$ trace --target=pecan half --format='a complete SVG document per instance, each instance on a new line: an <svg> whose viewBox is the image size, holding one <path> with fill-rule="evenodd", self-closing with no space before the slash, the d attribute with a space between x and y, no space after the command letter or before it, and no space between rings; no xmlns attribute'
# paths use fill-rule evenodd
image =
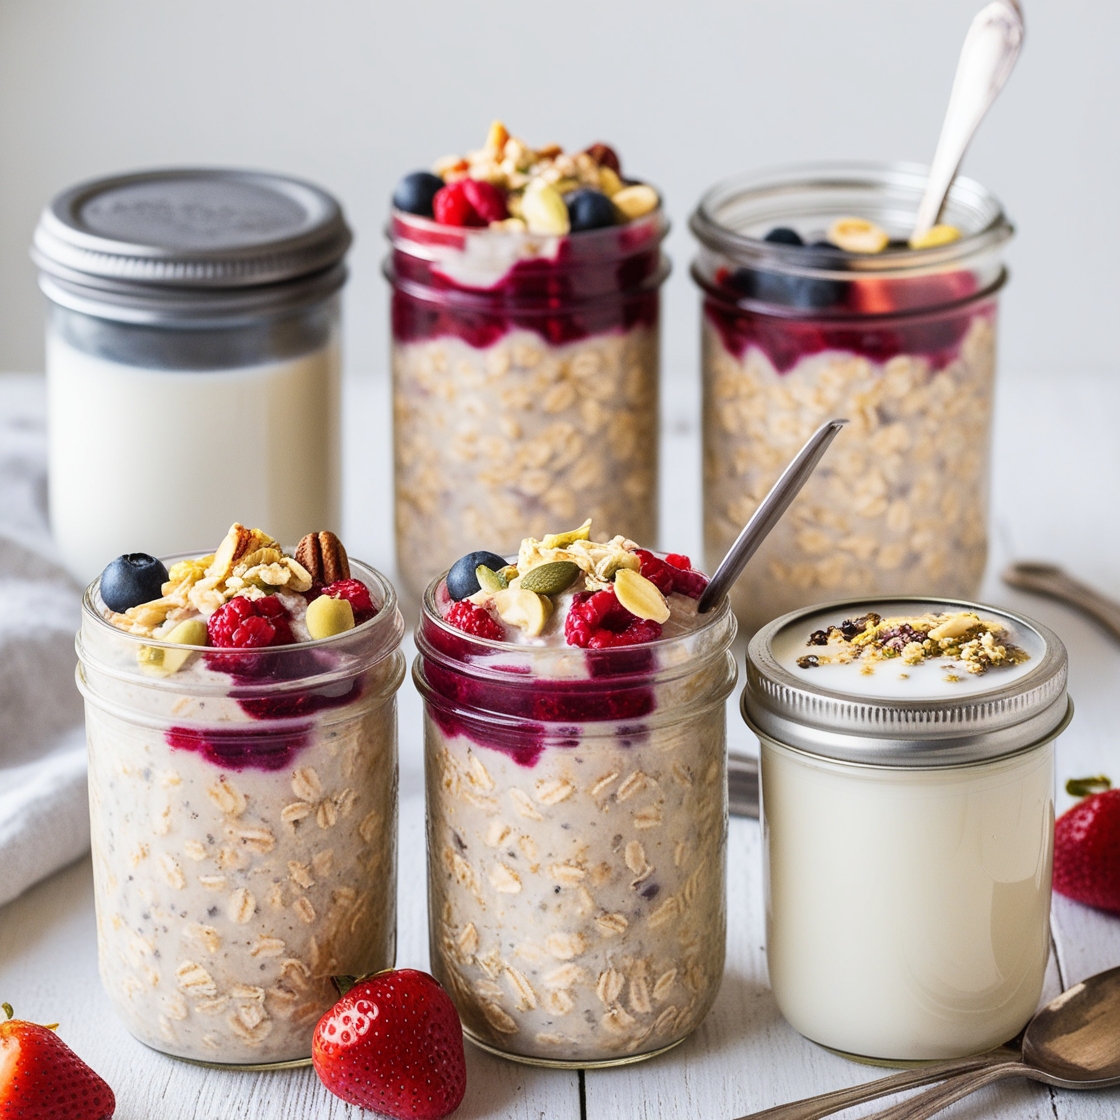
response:
<svg viewBox="0 0 1120 1120"><path fill-rule="evenodd" d="M307 570L315 584L325 585L350 578L350 568L346 551L338 537L330 531L321 531L317 533L309 533L301 539L295 553L295 560Z"/></svg>

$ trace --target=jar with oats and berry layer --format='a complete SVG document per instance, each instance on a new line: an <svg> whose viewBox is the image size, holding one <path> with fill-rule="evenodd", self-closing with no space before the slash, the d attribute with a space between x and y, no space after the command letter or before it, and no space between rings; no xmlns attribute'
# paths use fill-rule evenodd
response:
<svg viewBox="0 0 1120 1120"><path fill-rule="evenodd" d="M305 608L314 608L313 597L282 589L264 596L250 585L218 609L238 611L226 630L250 619L252 648L213 648L219 632L205 619L207 595L222 603L222 586L190 595L185 581L220 562L221 556L172 563L163 597L118 615L106 606L97 580L86 591L79 642L78 684L85 698L92 842L100 973L112 1005L133 1036L175 1058L231 1067L267 1068L308 1062L315 1023L338 998L330 978L337 974L365 974L392 966L395 958L397 782L396 692L403 678L402 621L392 586L379 573L355 562L349 586L360 580L370 594L363 607L353 598L351 628L324 638L310 639ZM260 649L261 633L276 625L285 643Z"/></svg>
<svg viewBox="0 0 1120 1120"><path fill-rule="evenodd" d="M433 971L452 995L471 1041L506 1058L540 1065L594 1067L646 1059L682 1041L699 1025L714 1001L723 975L726 924L725 863L727 821L725 701L737 677L729 647L737 627L727 599L708 614L697 615L695 598L706 582L684 562L680 569L620 538L592 548L590 566L568 590L549 596L539 630L522 581L529 570L554 570L576 551L522 549L520 577L509 568L510 588L490 598L485 590L455 603L442 576L426 593L414 677L425 701L430 946ZM652 624L627 595L640 583L639 568L664 591L663 624ZM616 562L634 564L626 580L599 577Z"/></svg>
<svg viewBox="0 0 1120 1120"><path fill-rule="evenodd" d="M969 599L978 589L987 557L987 513L998 294L1007 276L1000 254L1013 231L998 202L983 186L962 177L955 180L940 224L913 246L906 240L925 184L925 169L905 164L820 164L730 179L705 194L690 222L701 245L691 271L702 291L702 329L705 549L709 565L718 562L808 434L829 417L846 416L851 421L735 588L732 604L748 633L779 614L819 601L850 595L927 594Z"/></svg>
<svg viewBox="0 0 1120 1120"><path fill-rule="evenodd" d="M397 565L404 588L419 600L429 582L477 540L486 539L502 553L513 552L525 531L541 535L552 525L586 513L637 540L656 540L660 288L670 268L660 248L669 228L656 191L646 184L622 183L614 151L601 144L576 154L530 148L495 125L484 149L438 164L439 175L418 171L399 184L387 232L392 247L384 268L392 287L392 344Z"/></svg>

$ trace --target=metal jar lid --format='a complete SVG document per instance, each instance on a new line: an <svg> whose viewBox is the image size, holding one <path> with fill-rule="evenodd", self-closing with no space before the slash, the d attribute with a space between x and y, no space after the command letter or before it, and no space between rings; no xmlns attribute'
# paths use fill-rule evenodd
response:
<svg viewBox="0 0 1120 1120"><path fill-rule="evenodd" d="M749 643L742 708L745 721L758 734L794 748L833 760L890 767L925 768L968 764L1004 756L1051 738L1067 723L1072 709L1067 696L1067 653L1060 639L1047 627L1010 612L970 602L934 598L898 597L887 600L871 599L848 600L796 611L770 622ZM912 667L896 659L874 662L874 673L862 676L859 663L800 668L796 658L821 650L806 643L811 633L873 611L885 618L969 610L1006 628L1013 643L1028 652L1029 660L1010 668L993 667L979 676L960 671L957 681L948 681L945 667L931 660Z"/></svg>
<svg viewBox="0 0 1120 1120"><path fill-rule="evenodd" d="M228 169L167 169L112 177L83 183L60 194L44 210L34 234L31 255L40 270L40 287L50 299L74 310L126 322L154 323L272 312L311 303L336 291L346 279L342 260L353 238L336 199L315 186L280 175Z"/></svg>

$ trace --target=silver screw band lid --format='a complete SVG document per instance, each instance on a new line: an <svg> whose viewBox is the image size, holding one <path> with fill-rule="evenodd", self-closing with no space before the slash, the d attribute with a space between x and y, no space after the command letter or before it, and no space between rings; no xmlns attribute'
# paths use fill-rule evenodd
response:
<svg viewBox="0 0 1120 1120"><path fill-rule="evenodd" d="M309 279L329 275L336 290L346 275L339 266L353 238L337 201L318 187L286 176L242 170L199 168L149 171L89 181L62 192L44 209L32 240L31 255L41 271L41 285L51 298L84 311L103 303L108 317L130 317L123 312L130 304L146 310L143 318L158 317L162 305L171 317L186 317L218 311L225 302L262 309L291 303L291 289L299 287L321 294L324 284L308 284Z"/></svg>
<svg viewBox="0 0 1120 1120"><path fill-rule="evenodd" d="M792 747L834 760L892 767L934 767L974 763L1013 753L1055 735L1069 719L1067 650L1048 627L1010 612L974 603L936 598L897 597L843 601L796 611L773 621L755 635L748 647L742 709L745 721L758 733ZM876 662L872 675L860 674L858 663L799 668L796 657L814 652L807 642L810 633L872 611L885 618L964 610L1000 624L1030 658L1024 663L1009 668L994 667L976 677L962 671L956 681L947 680L944 666L932 661L911 667L896 659Z"/></svg>

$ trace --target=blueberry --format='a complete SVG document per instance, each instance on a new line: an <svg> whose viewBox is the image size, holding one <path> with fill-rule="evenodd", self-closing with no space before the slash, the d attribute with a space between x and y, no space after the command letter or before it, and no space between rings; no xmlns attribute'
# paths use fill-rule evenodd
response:
<svg viewBox="0 0 1120 1120"><path fill-rule="evenodd" d="M843 296L843 285L833 280L740 268L732 275L731 282L734 287L748 297L764 302L806 310L819 310L839 303Z"/></svg>
<svg viewBox="0 0 1120 1120"><path fill-rule="evenodd" d="M475 572L479 566L484 565L496 571L506 566L506 560L492 552L486 551L474 551L460 558L451 568L446 579L447 589L451 598L457 601L464 599L478 592L481 588Z"/></svg>
<svg viewBox="0 0 1120 1120"><path fill-rule="evenodd" d="M609 227L616 224L617 218L614 205L606 195L594 189L587 188L576 190L568 194L565 199L573 232Z"/></svg>
<svg viewBox="0 0 1120 1120"><path fill-rule="evenodd" d="M763 240L767 242L788 245L800 246L804 244L803 240L799 234L794 230L788 227L775 227L766 234Z"/></svg>
<svg viewBox="0 0 1120 1120"><path fill-rule="evenodd" d="M404 176L397 184L392 197L393 206L399 210L427 217L433 217L433 200L435 195L444 185L443 180L435 174L424 171L417 171Z"/></svg>
<svg viewBox="0 0 1120 1120"><path fill-rule="evenodd" d="M134 606L160 598L162 594L162 586L168 579L167 569L158 559L143 553L122 555L110 562L100 577L100 591L103 602L112 610L121 613Z"/></svg>

